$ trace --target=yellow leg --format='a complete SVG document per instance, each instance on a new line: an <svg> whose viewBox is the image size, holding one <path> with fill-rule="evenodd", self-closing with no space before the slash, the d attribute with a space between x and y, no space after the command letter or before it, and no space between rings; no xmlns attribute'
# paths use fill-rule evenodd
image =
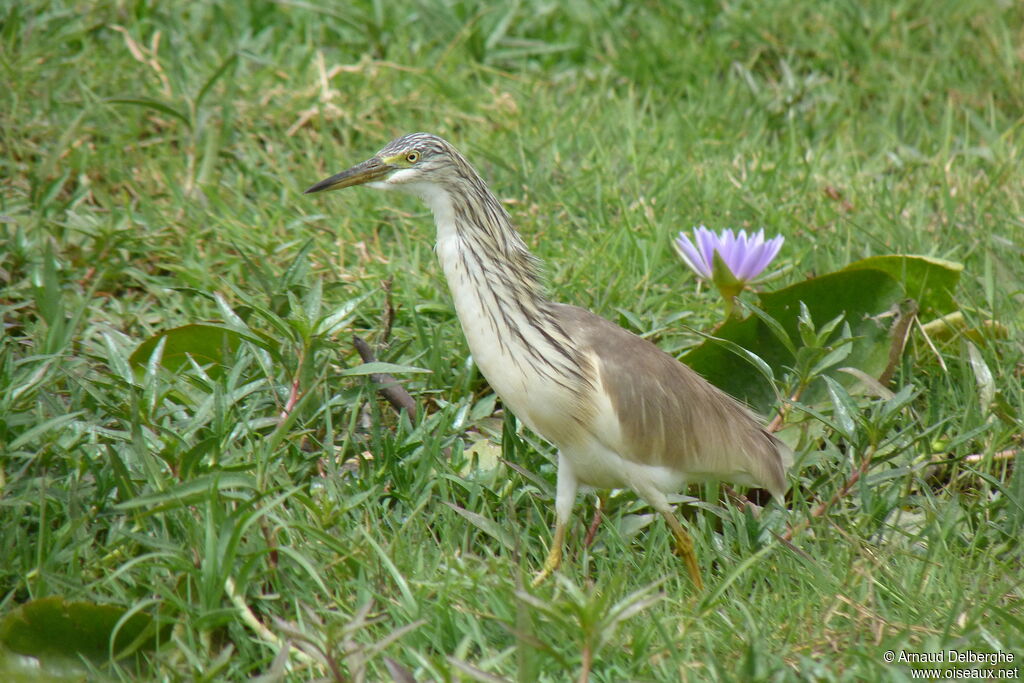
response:
<svg viewBox="0 0 1024 683"><path fill-rule="evenodd" d="M670 509L662 513L669 525L675 538L676 552L683 560L691 579L698 590L704 589L700 571L694 550L693 540Z"/></svg>
<svg viewBox="0 0 1024 683"><path fill-rule="evenodd" d="M565 525L558 521L555 528L554 535L550 549L543 567L533 581L532 586L536 587L544 581L556 570L560 567L562 559L562 548L564 543L565 531Z"/></svg>
<svg viewBox="0 0 1024 683"><path fill-rule="evenodd" d="M556 523L551 547L543 567L532 583L533 586L537 586L549 577L561 565L563 548L567 524L571 516L572 507L575 500L578 484L570 462L563 453L559 452L556 493L555 501Z"/></svg>

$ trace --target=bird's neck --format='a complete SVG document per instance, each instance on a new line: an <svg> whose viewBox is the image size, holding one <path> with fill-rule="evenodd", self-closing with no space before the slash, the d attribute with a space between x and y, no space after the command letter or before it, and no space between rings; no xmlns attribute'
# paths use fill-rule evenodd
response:
<svg viewBox="0 0 1024 683"><path fill-rule="evenodd" d="M494 389L521 419L529 413L530 394L535 388L550 383L568 387L573 382L582 381L581 362L569 334L560 320L557 306L545 296L539 273L539 265L513 227L507 214L481 181L465 195L439 188L427 193L419 192L433 210L437 229L437 254L446 276L458 316L475 361Z"/></svg>
<svg viewBox="0 0 1024 683"><path fill-rule="evenodd" d="M523 306L546 309L552 304L546 297L540 274L539 261L531 254L500 203L477 177L469 189L453 189L434 187L419 193L433 211L437 230L437 254L450 285L457 299L461 288L478 292L479 297L504 310L513 310Z"/></svg>

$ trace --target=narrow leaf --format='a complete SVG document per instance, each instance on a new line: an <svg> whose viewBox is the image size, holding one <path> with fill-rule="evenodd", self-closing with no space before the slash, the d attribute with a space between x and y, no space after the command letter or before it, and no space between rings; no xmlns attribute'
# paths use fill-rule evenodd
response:
<svg viewBox="0 0 1024 683"><path fill-rule="evenodd" d="M795 357L797 352L793 341L781 323L773 317L758 307L752 304L745 304L745 307L749 309L753 314L765 324L775 337L784 347L788 351Z"/></svg>
<svg viewBox="0 0 1024 683"><path fill-rule="evenodd" d="M833 407L833 415L843 435L848 439L852 439L856 429L854 418L858 411L856 406L844 387L831 377L823 376Z"/></svg>
<svg viewBox="0 0 1024 683"><path fill-rule="evenodd" d="M774 384L775 377L771 366L756 354L730 340L701 332L697 330L692 330L706 339L710 340L751 364L770 383Z"/></svg>
<svg viewBox="0 0 1024 683"><path fill-rule="evenodd" d="M821 374L826 370L843 361L852 353L853 347L853 341L852 336L844 339L831 351L824 356L810 371L810 376L814 377Z"/></svg>
<svg viewBox="0 0 1024 683"><path fill-rule="evenodd" d="M459 507L447 501L441 501L446 505L475 526L482 531L497 540L509 550L513 550L517 547L515 540L510 533L494 520L474 512Z"/></svg>
<svg viewBox="0 0 1024 683"><path fill-rule="evenodd" d="M836 371L848 374L856 378L871 395L887 400L893 398L894 393L873 377L856 368L846 367L840 367Z"/></svg>
<svg viewBox="0 0 1024 683"><path fill-rule="evenodd" d="M155 512L166 507L178 507L191 504L206 497L211 490L223 491L233 489L256 490L256 479L248 474L218 472L199 477L162 491L143 495L114 505L118 509L124 510L140 508L151 508L148 512Z"/></svg>
<svg viewBox="0 0 1024 683"><path fill-rule="evenodd" d="M990 411L996 390L993 375L991 370L985 361L976 345L968 341L967 346L969 363L975 376L976 385L979 393L979 401L983 416Z"/></svg>
<svg viewBox="0 0 1024 683"><path fill-rule="evenodd" d="M396 374L407 373L431 373L431 370L417 367L376 361L378 362L364 363L354 367L342 370L339 374L343 376L359 376L382 373Z"/></svg>
<svg viewBox="0 0 1024 683"><path fill-rule="evenodd" d="M356 308L375 292L369 291L344 303L332 312L318 321L316 328L317 333L324 335L331 336L335 334L341 329L348 326L352 319L352 315Z"/></svg>
<svg viewBox="0 0 1024 683"><path fill-rule="evenodd" d="M237 62L238 58L238 54L232 54L222 62L219 66L203 85L200 90L195 99L194 107L198 110L203 100L208 92L217 81L226 73L229 68Z"/></svg>
<svg viewBox="0 0 1024 683"><path fill-rule="evenodd" d="M185 126L191 130L193 126L189 117L184 113L163 102L149 98L107 98L106 102L117 104L126 104L155 110L168 115L181 121Z"/></svg>
<svg viewBox="0 0 1024 683"><path fill-rule="evenodd" d="M214 294L214 298L222 317L226 323L241 330L247 330L248 326L245 323L237 314L224 297L219 292Z"/></svg>

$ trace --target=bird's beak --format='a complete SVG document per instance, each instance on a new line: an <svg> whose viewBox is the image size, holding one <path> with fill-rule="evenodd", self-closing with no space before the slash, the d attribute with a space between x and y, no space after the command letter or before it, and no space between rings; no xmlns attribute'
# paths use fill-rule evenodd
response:
<svg viewBox="0 0 1024 683"><path fill-rule="evenodd" d="M395 168L376 157L374 157L351 168L319 182L305 190L304 194L344 188L363 184L377 180L389 174Z"/></svg>

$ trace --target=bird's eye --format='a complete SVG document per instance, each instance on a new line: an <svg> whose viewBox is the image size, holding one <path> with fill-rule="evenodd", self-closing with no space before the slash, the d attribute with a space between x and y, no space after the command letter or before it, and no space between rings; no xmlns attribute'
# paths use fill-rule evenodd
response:
<svg viewBox="0 0 1024 683"><path fill-rule="evenodd" d="M410 163L416 163L420 157L419 153L415 151L412 151L406 154L406 160Z"/></svg>

